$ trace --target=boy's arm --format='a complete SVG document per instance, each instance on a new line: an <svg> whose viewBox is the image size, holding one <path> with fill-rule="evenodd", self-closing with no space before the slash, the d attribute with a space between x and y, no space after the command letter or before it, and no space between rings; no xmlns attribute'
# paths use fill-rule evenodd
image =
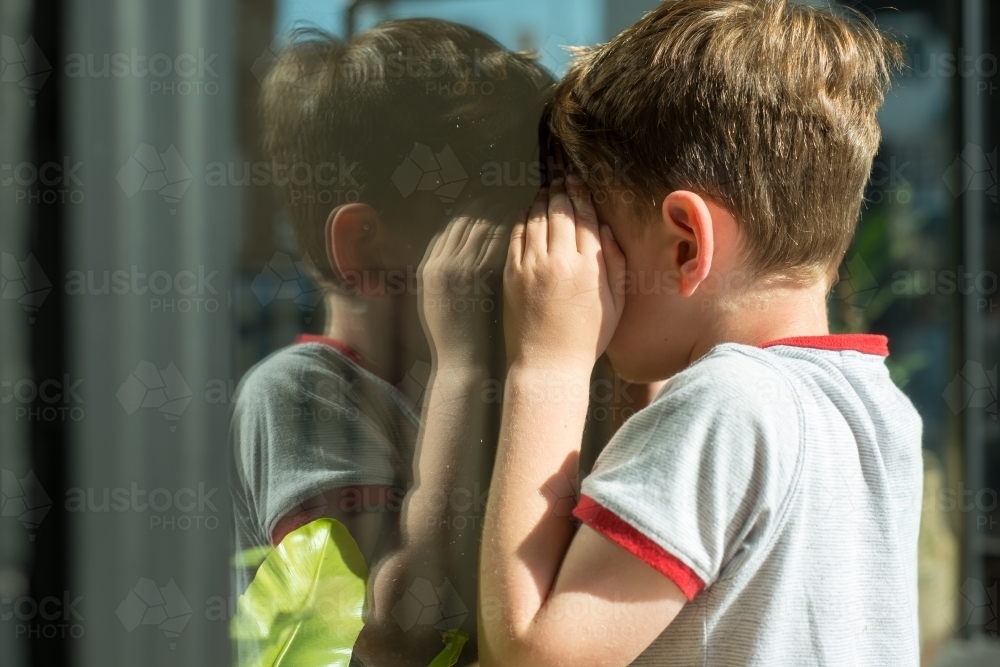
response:
<svg viewBox="0 0 1000 667"><path fill-rule="evenodd" d="M400 546L373 570L370 584L371 610L357 645L359 655L371 665L424 666L441 648L441 633L429 624L403 628L393 614L393 609L417 579L425 579L437 586L444 578L461 587L462 578L474 576L475 570L456 568L452 561L450 530L456 509L452 499L464 453L484 436L478 434L477 425L485 422L478 408L483 404L478 398L485 374L470 368L433 376L428 404L424 411L425 421L414 467L417 478L414 486L404 499L400 517Z"/></svg>
<svg viewBox="0 0 1000 667"><path fill-rule="evenodd" d="M380 564L371 581L372 610L358 646L375 664L427 664L426 650L439 651L441 646L440 632L429 626L404 632L392 615L392 609L416 578L424 578L437 585L443 577L458 584L463 577L475 577L475 569L456 568L451 540L454 515L467 511L463 503L451 503L464 464L477 457L476 447L482 447L488 434L488 404L481 399L483 383L489 379L489 312L496 312L496 308L484 309L482 301L493 298L488 279L490 271L502 265L506 230L485 220L461 218L454 221L430 246L421 268L421 317L432 348L432 373L426 392L414 461L414 486L405 497L400 514L400 547Z"/></svg>
<svg viewBox="0 0 1000 667"><path fill-rule="evenodd" d="M491 279L503 266L507 229L486 217L459 217L452 221L429 247L421 266L420 315L432 352L432 372L425 399L414 462L414 486L404 501L401 529L404 547L421 545L438 551L439 557L448 553L447 541L453 504L441 500L450 498L460 480L459 473L463 464L476 457L489 432L488 415L490 406L482 398L483 384L489 380L489 365L494 351L490 346L491 321L500 310L492 287L499 289L499 281Z"/></svg>
<svg viewBox="0 0 1000 667"><path fill-rule="evenodd" d="M624 272L624 257L606 227L601 235L588 192L579 181L569 183L569 194L557 180L548 194L544 190L514 228L505 275L505 327L511 365L507 379L499 446L486 514L480 572L480 659L484 667L495 665L627 665L660 634L682 608L686 598L673 582L644 562L585 526L577 532L565 498L559 503L557 489L577 486L577 465L589 394L588 385L593 363L606 346L621 314L622 296L611 291L609 278Z"/></svg>

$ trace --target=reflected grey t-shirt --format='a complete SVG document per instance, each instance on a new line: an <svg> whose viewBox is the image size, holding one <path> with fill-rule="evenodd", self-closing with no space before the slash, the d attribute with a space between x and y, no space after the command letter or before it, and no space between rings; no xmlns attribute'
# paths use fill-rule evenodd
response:
<svg viewBox="0 0 1000 667"><path fill-rule="evenodd" d="M237 552L269 544L277 523L296 506L330 489L370 485L407 489L412 475L412 456L420 417L400 392L347 357L333 340L313 336L300 339L304 341L275 352L252 368L243 379L238 390L230 431L232 471L231 476ZM237 594L246 589L249 573L237 573Z"/></svg>
<svg viewBox="0 0 1000 667"><path fill-rule="evenodd" d="M613 438L583 483L575 516L663 573L690 599L670 626L632 663L653 666L909 666L919 666L917 604L917 544L922 492L921 419L910 402L893 383L883 359L888 352L884 336L836 335L782 340L760 347L723 343L668 382L650 406L633 416Z"/></svg>

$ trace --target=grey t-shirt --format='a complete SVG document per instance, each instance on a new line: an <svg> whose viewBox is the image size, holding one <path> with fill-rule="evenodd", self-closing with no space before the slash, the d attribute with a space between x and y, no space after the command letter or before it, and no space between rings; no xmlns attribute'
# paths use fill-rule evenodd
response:
<svg viewBox="0 0 1000 667"><path fill-rule="evenodd" d="M419 424L419 417L401 392L348 358L334 346L315 341L296 344L275 352L252 368L243 379L238 390L230 429L231 477L237 552L269 544L278 521L301 503L332 489L368 485L388 486L399 490L398 498L411 482L414 445ZM237 593L243 593L253 573L239 570L236 574Z"/></svg>
<svg viewBox="0 0 1000 667"><path fill-rule="evenodd" d="M670 626L634 661L634 665L802 667L919 666L916 562L922 486L921 419L910 402L892 382L884 361L884 337L852 335L788 339L763 349L737 344L722 344L669 381L650 406L633 416L613 438L584 482L576 516L674 581L690 600Z"/></svg>

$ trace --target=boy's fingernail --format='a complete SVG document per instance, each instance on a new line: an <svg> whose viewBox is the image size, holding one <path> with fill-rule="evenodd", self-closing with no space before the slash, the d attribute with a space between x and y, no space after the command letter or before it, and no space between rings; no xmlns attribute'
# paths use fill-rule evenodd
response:
<svg viewBox="0 0 1000 667"><path fill-rule="evenodd" d="M575 186L583 184L583 179L577 173L572 173L567 176L567 183Z"/></svg>
<svg viewBox="0 0 1000 667"><path fill-rule="evenodd" d="M557 187L562 185L564 181L563 177L557 177L552 181L551 186L553 187Z"/></svg>

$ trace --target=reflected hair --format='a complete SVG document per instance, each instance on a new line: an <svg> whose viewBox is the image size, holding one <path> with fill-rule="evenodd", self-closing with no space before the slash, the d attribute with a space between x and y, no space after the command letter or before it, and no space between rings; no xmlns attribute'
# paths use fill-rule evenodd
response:
<svg viewBox="0 0 1000 667"><path fill-rule="evenodd" d="M530 55L509 51L478 30L441 20L411 19L385 22L346 41L315 29L297 31L264 78L261 105L265 151L274 162L285 166L334 164L340 171L325 170L325 182L336 172L336 184L319 183L306 168L299 169L300 177L280 186L303 257L322 280L335 284L340 281L326 260L324 233L328 213L345 199L370 204L390 227L427 217L429 210L445 215L434 189L422 181L414 188L414 175L398 171L413 156L432 164L446 148L457 159L451 170L468 182L448 193L456 209L474 202L484 206L505 201L518 202L520 193L504 187L484 187L484 171L537 160L537 123L554 81Z"/></svg>

